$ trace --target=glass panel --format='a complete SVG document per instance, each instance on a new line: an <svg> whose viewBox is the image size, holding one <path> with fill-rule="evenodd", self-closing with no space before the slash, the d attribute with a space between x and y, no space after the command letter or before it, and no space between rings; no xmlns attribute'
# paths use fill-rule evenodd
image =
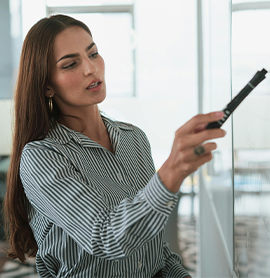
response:
<svg viewBox="0 0 270 278"><path fill-rule="evenodd" d="M269 64L269 57L270 36L265 35L265 30L270 27L270 17L269 19L270 11L268 10L255 10L251 11L242 11L233 13L232 39L233 83L233 96L253 77L257 70L261 70L264 66L268 70L267 68ZM257 87L255 92L252 92L252 96L256 96L269 94L270 80L267 78Z"/></svg>
<svg viewBox="0 0 270 278"><path fill-rule="evenodd" d="M204 56L204 67L203 72L204 76L203 105L204 113L220 110L224 109L231 99L231 67L230 44L231 33L230 28L231 24L230 9L230 1L209 1L208 5L204 4L204 16L203 20L204 24L203 32ZM217 150L213 152L213 160L203 168L204 183L208 192L209 198L211 200L213 213L218 217L215 219L217 227L220 227L219 231L224 250L228 260L228 265L233 266L233 197L232 174L232 131L231 118L221 127L228 133L224 138L215 140L218 146Z"/></svg>
<svg viewBox="0 0 270 278"><path fill-rule="evenodd" d="M269 201L270 197L270 154L269 109L270 101L269 88L270 82L267 77L244 101L234 113L234 143L235 153L234 157L235 173L234 179L235 201L235 271L239 277L270 277L270 205ZM265 67L268 71L268 67L270 60L270 39L264 32L270 24L270 10L253 10L233 13L232 38L232 74L233 93L234 95L252 78L256 71Z"/></svg>
<svg viewBox="0 0 270 278"><path fill-rule="evenodd" d="M133 54L134 46L134 42L136 34L132 28L132 15L128 13L102 13L80 14L72 13L71 16L84 22L91 30L94 40L98 47L98 51L105 61L105 74L107 93L107 97L126 97L134 95L134 72L135 68Z"/></svg>

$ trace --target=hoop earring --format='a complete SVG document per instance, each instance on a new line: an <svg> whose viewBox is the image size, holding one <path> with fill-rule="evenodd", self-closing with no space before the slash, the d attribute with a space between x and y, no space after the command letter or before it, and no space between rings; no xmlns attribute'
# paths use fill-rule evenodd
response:
<svg viewBox="0 0 270 278"><path fill-rule="evenodd" d="M52 96L50 96L48 105L49 107L50 112L54 111L53 110L53 107Z"/></svg>

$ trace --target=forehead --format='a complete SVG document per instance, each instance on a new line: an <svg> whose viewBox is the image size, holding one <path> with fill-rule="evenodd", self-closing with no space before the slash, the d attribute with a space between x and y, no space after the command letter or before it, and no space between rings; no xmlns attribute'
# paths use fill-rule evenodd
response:
<svg viewBox="0 0 270 278"><path fill-rule="evenodd" d="M92 37L91 36L87 31L80 27L76 26L72 26L64 30L56 36L54 40L53 47L54 59L58 59L62 57L64 55L76 53L83 51L85 52L85 48L90 45L93 41Z"/></svg>

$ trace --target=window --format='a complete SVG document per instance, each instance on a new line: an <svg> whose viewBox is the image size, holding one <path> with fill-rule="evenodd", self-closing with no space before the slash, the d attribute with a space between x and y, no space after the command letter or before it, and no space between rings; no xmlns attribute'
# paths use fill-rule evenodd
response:
<svg viewBox="0 0 270 278"><path fill-rule="evenodd" d="M58 6L47 6L47 14L51 14L64 13L84 22L91 30L94 40L98 47L99 52L105 61L105 76L108 98L115 97L129 97L136 96L135 75L136 70L135 63L136 32L134 30L133 5L111 5L109 6L104 5L100 6Z"/></svg>
<svg viewBox="0 0 270 278"><path fill-rule="evenodd" d="M270 273L270 242L269 238L270 224L270 209L269 205L270 189L270 177L269 173L270 165L269 161L270 151L270 146L269 111L270 100L269 91L270 82L268 73L265 80L255 88L234 113L233 120L234 154L234 194L235 198L234 202L235 262L235 271L238 277L269 277ZM237 94L240 89L242 89L258 70L264 68L269 71L270 51L270 39L266 31L270 26L270 1L233 1L232 28L232 88L233 96Z"/></svg>

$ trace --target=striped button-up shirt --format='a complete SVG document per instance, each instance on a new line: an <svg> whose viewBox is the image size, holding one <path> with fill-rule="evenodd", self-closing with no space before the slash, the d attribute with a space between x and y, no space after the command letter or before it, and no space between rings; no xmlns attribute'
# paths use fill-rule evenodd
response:
<svg viewBox="0 0 270 278"><path fill-rule="evenodd" d="M44 140L31 142L26 145L22 153L20 165L20 176L29 204L27 208L30 226L33 231L38 247L36 258L37 271L41 277L95 277L102 278L109 277L126 278L151 277L162 268L163 277L185 277L189 275L182 266L180 257L170 251L168 245L163 241L164 231L164 226L171 212L177 201L177 196L164 186L155 170L147 137L139 128L132 125L121 123L102 117L104 123L107 128L113 149L113 153L109 151L84 135L59 124L48 135Z"/></svg>

